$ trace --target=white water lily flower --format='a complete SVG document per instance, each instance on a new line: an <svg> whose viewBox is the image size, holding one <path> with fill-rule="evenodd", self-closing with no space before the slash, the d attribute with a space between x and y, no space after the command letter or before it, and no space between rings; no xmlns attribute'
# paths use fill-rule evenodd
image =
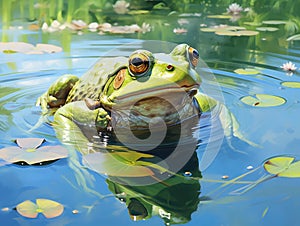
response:
<svg viewBox="0 0 300 226"><path fill-rule="evenodd" d="M143 34L151 31L152 27L151 29L151 25L144 22L142 25L141 30L141 31Z"/></svg>
<svg viewBox="0 0 300 226"><path fill-rule="evenodd" d="M130 5L129 3L124 0L118 0L113 6L114 11L118 14L125 14L129 11L128 8Z"/></svg>
<svg viewBox="0 0 300 226"><path fill-rule="evenodd" d="M239 15L243 10L243 9L239 4L235 3L234 3L230 5L229 6L227 9L227 13L234 15Z"/></svg>
<svg viewBox="0 0 300 226"><path fill-rule="evenodd" d="M283 64L281 67L284 71L293 72L298 68L294 65L296 64L294 64L290 61L288 62Z"/></svg>

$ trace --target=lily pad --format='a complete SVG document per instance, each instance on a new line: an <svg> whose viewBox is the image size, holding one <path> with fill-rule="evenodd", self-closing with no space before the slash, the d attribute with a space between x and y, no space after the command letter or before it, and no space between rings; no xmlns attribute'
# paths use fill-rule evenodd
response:
<svg viewBox="0 0 300 226"><path fill-rule="evenodd" d="M203 32L215 32L216 30L216 28L210 27L206 28L201 28L200 30Z"/></svg>
<svg viewBox="0 0 300 226"><path fill-rule="evenodd" d="M146 154L143 153L133 152L125 152L103 153L99 152L86 155L83 158L83 164L87 167L99 173L111 176L126 177L142 177L154 175L153 171L147 167L144 166L139 163L138 159L143 158L147 158L154 156Z"/></svg>
<svg viewBox="0 0 300 226"><path fill-rule="evenodd" d="M39 213L41 213L47 218L52 218L60 216L63 212L65 207L61 204L57 202L51 200L45 199L37 199L35 204L31 200L27 200L17 205L16 208L17 212L21 215L28 218L35 218L37 217Z"/></svg>
<svg viewBox="0 0 300 226"><path fill-rule="evenodd" d="M282 82L281 85L286 87L293 88L300 88L300 82L291 81L289 82Z"/></svg>
<svg viewBox="0 0 300 226"><path fill-rule="evenodd" d="M261 72L255 69L246 68L244 69L241 68L239 69L234 70L235 73L245 75L254 75L259 73Z"/></svg>
<svg viewBox="0 0 300 226"><path fill-rule="evenodd" d="M254 26L261 26L262 23L258 22L244 22L245 25Z"/></svg>
<svg viewBox="0 0 300 226"><path fill-rule="evenodd" d="M231 36L254 36L258 34L259 34L259 32L250 30L244 30L234 31L225 30L221 31L216 31L217 36L218 35Z"/></svg>
<svg viewBox="0 0 300 226"><path fill-rule="evenodd" d="M49 44L38 44L35 46L31 44L23 42L0 42L0 52L7 53L16 53L35 54L54 53L63 51L61 47Z"/></svg>
<svg viewBox="0 0 300 226"><path fill-rule="evenodd" d="M253 96L245 96L240 99L242 102L248 105L256 107L269 107L278 106L283 104L287 101L283 98L278 96L276 96L265 94L256 94Z"/></svg>
<svg viewBox="0 0 300 226"><path fill-rule="evenodd" d="M263 24L278 25L282 24L286 24L288 22L281 20L265 20L267 21L262 21Z"/></svg>
<svg viewBox="0 0 300 226"><path fill-rule="evenodd" d="M44 146L40 147L45 140L41 138L17 138L16 141L17 146L7 147L0 149L0 158L7 162L14 163L21 162L25 162L30 165L44 162L53 161L59 159L68 157L68 150L64 147L59 145L53 146Z"/></svg>
<svg viewBox="0 0 300 226"><path fill-rule="evenodd" d="M279 30L278 28L272 27L257 27L256 30L261 31L266 31L273 32Z"/></svg>
<svg viewBox="0 0 300 226"><path fill-rule="evenodd" d="M228 14L223 14L219 15L208 15L207 18L220 19L228 19L232 18L232 16Z"/></svg>
<svg viewBox="0 0 300 226"><path fill-rule="evenodd" d="M300 40L300 34L295 34L297 35L294 35L288 38L287 41L293 41Z"/></svg>
<svg viewBox="0 0 300 226"><path fill-rule="evenodd" d="M276 157L274 157L268 160L264 163L264 166L265 170L271 174L282 177L296 178L300 177L300 161L294 161L295 159L294 157L280 156Z"/></svg>

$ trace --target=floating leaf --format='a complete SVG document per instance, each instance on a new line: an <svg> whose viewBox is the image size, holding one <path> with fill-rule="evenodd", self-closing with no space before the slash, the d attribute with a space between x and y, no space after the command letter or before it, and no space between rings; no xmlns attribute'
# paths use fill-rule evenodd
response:
<svg viewBox="0 0 300 226"><path fill-rule="evenodd" d="M228 19L232 18L232 16L228 14L223 14L219 15L208 15L207 18L222 19Z"/></svg>
<svg viewBox="0 0 300 226"><path fill-rule="evenodd" d="M148 14L151 12L148 10L132 10L128 12L128 14L133 15Z"/></svg>
<svg viewBox="0 0 300 226"><path fill-rule="evenodd" d="M57 202L51 200L45 199L37 199L36 202L39 210L41 210L43 215L47 218L53 218L59 216L63 213L64 209L64 206L61 204Z"/></svg>
<svg viewBox="0 0 300 226"><path fill-rule="evenodd" d="M291 157L281 156L277 157L275 157L268 160L264 163L264 166L265 170L271 174L276 175L282 177L296 178L300 177L300 161L298 161L294 162L295 158Z"/></svg>
<svg viewBox="0 0 300 226"><path fill-rule="evenodd" d="M36 46L36 50L41 51L48 53L54 53L61 52L62 50L62 48L61 47L49 44L37 44Z"/></svg>
<svg viewBox="0 0 300 226"><path fill-rule="evenodd" d="M295 34L297 35L294 35L288 38L287 41L293 41L300 40L300 34Z"/></svg>
<svg viewBox="0 0 300 226"><path fill-rule="evenodd" d="M251 106L260 107L269 107L278 106L283 104L287 101L283 98L278 96L276 96L265 94L256 94L253 96L245 96L241 98L241 101L246 104Z"/></svg>
<svg viewBox="0 0 300 226"><path fill-rule="evenodd" d="M18 146L6 147L0 150L0 158L7 162L14 163L21 162L25 162L29 165L43 162L52 161L59 159L68 157L68 150L62 146L58 145L54 146L44 146L40 147L44 141L44 139L38 138L19 138L15 140Z"/></svg>
<svg viewBox="0 0 300 226"><path fill-rule="evenodd" d="M44 141L45 143L45 139L41 138L19 138L15 141L19 147L25 149L29 148L33 148L35 149L39 147Z"/></svg>
<svg viewBox="0 0 300 226"><path fill-rule="evenodd" d="M36 199L36 204L32 202L29 200L27 200L17 205L16 208L17 212L21 215L28 218L35 218L37 217L39 213L41 213L47 218L53 218L59 216L63 213L64 209L63 205L57 202L51 200L45 199Z"/></svg>
<svg viewBox="0 0 300 226"><path fill-rule="evenodd" d="M35 54L54 53L63 51L61 47L49 44L38 44L35 46L32 45L32 44L21 42L0 42L0 52L7 53L16 53Z"/></svg>
<svg viewBox="0 0 300 226"><path fill-rule="evenodd" d="M238 74L249 75L254 75L259 73L261 72L255 69L245 68L246 69L239 68L241 69L237 69L233 71Z"/></svg>
<svg viewBox="0 0 300 226"><path fill-rule="evenodd" d="M216 30L216 28L210 27L206 28L201 28L200 30L204 32L215 32Z"/></svg>
<svg viewBox="0 0 300 226"><path fill-rule="evenodd" d="M38 212L36 210L38 209L37 205L29 200L27 200L17 205L16 208L17 212L21 215L28 218L36 218L38 214Z"/></svg>
<svg viewBox="0 0 300 226"><path fill-rule="evenodd" d="M260 33L256 31L247 30L231 31L225 30L221 30L223 31L216 31L217 36L218 35L231 36L254 36Z"/></svg>
<svg viewBox="0 0 300 226"><path fill-rule="evenodd" d="M282 24L286 24L288 22L281 20L268 20L266 21L262 21L263 24L278 25Z"/></svg>
<svg viewBox="0 0 300 226"><path fill-rule="evenodd" d="M286 87L293 88L300 88L300 82L291 81L289 82L282 82L281 85Z"/></svg>
<svg viewBox="0 0 300 226"><path fill-rule="evenodd" d="M256 30L261 31L270 31L271 32L279 30L278 28L272 27L257 27Z"/></svg>
<svg viewBox="0 0 300 226"><path fill-rule="evenodd" d="M245 25L254 26L261 26L261 23L257 22L244 22Z"/></svg>
<svg viewBox="0 0 300 226"><path fill-rule="evenodd" d="M141 177L154 175L153 171L148 168L144 166L139 165L138 160L139 158L152 156L146 154L135 152L125 152L105 153L97 152L99 153L88 154L83 157L83 164L89 168L99 173L111 176L128 177Z"/></svg>
<svg viewBox="0 0 300 226"><path fill-rule="evenodd" d="M281 156L283 157L275 157L268 160L264 163L264 166L265 170L271 174L272 174L276 175L286 170L294 160L296 158L291 157L287 157Z"/></svg>

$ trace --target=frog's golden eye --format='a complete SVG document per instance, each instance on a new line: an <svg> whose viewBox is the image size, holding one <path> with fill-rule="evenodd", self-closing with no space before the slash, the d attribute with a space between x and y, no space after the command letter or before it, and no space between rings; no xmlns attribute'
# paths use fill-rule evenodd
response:
<svg viewBox="0 0 300 226"><path fill-rule="evenodd" d="M189 47L188 50L188 55L190 63L195 67L197 66L199 58L199 54L197 50L191 47Z"/></svg>
<svg viewBox="0 0 300 226"><path fill-rule="evenodd" d="M150 68L151 61L149 56L145 54L140 52L136 52L131 55L129 59L129 70L131 75L136 76L142 76L146 74Z"/></svg>

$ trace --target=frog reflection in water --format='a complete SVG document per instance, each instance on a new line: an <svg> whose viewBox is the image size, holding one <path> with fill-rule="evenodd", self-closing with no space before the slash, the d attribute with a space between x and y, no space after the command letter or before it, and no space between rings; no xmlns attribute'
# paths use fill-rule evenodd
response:
<svg viewBox="0 0 300 226"><path fill-rule="evenodd" d="M201 81L200 75L195 71L199 58L199 52L186 44L179 44L168 54L161 53L153 54L146 50L140 50L133 52L129 58L121 57L100 59L91 69L80 78L73 75L64 75L54 82L42 96L38 98L37 105L41 106L44 115L54 112L53 126L59 139L64 143L73 143L80 152L84 154L89 153L86 145L89 141L89 134L85 129L93 127L98 132L110 131L116 127L121 129L130 126L130 130L135 131L135 135L139 135L139 131L145 131L149 126L149 120L159 118L163 119L167 128L177 125L185 120L192 120L193 123L197 123L201 113L210 111L220 104L214 99L198 91ZM229 136L233 128L232 123L233 117L224 106L220 119L225 131L225 135ZM130 115L123 113L130 109ZM176 135L172 141L176 142ZM189 125L186 130L192 129ZM124 135L121 139L127 139ZM146 133L145 137L150 135Z"/></svg>
<svg viewBox="0 0 300 226"><path fill-rule="evenodd" d="M133 221L148 219L154 216L159 216L164 221L165 225L182 224L190 222L192 213L196 211L201 200L205 200L207 197L199 197L201 187L199 182L200 181L194 178L201 178L201 173L199 170L199 164L197 156L195 152L191 158L181 170L175 175L162 182L154 182L147 185L142 185L134 186L137 182L138 178L109 177L106 181L111 192L122 202L126 204L129 216ZM149 177L149 180L154 179Z"/></svg>

